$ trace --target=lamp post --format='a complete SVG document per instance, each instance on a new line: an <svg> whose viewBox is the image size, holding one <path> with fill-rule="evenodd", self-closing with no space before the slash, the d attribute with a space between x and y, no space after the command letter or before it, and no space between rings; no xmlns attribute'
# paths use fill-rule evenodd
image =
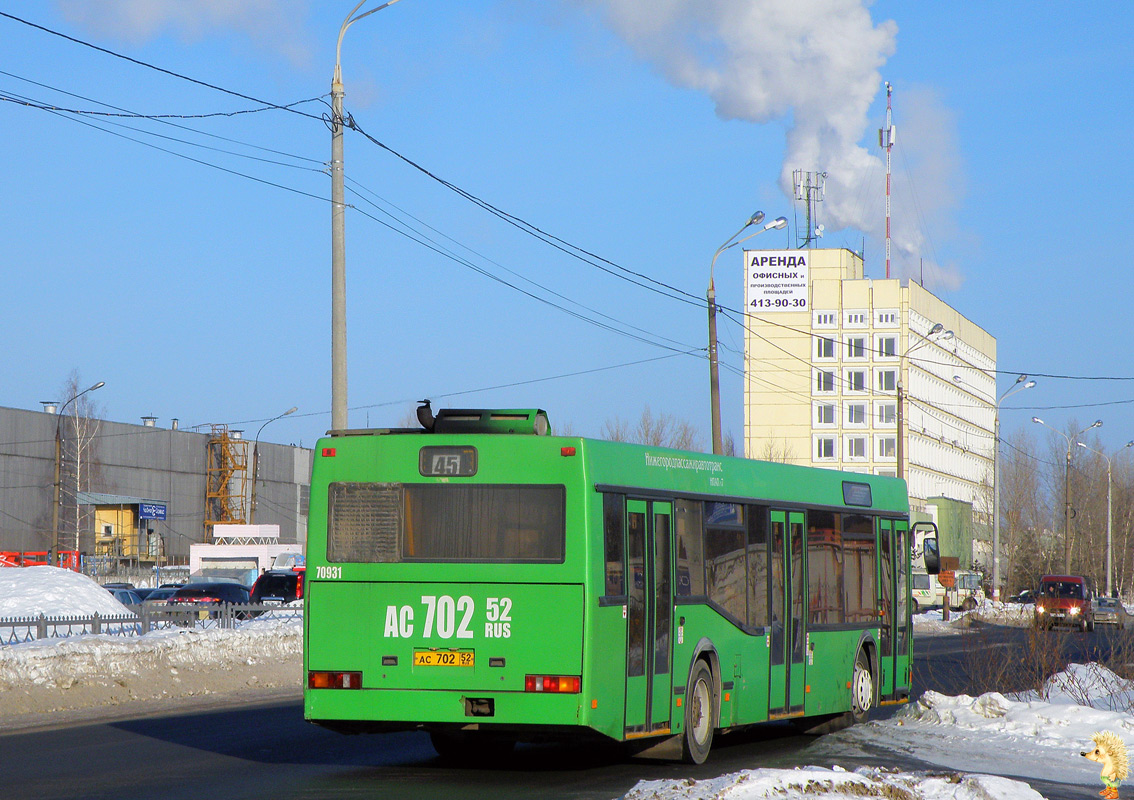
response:
<svg viewBox="0 0 1134 800"><path fill-rule="evenodd" d="M341 45L346 30L354 22L392 5L399 0L390 0L375 8L355 16L356 11L368 0L361 0L346 17L340 29L336 50L336 60L331 88L331 107L332 156L331 163L332 191L332 430L344 430L347 426L346 302L345 273L345 213L342 133L343 125L342 103L344 94L341 73Z"/></svg>
<svg viewBox="0 0 1134 800"><path fill-rule="evenodd" d="M999 508L1000 470L999 448L1000 428L999 412L1001 403L1008 397L1023 390L1033 388L1037 383L1033 380L1028 380L1026 375L1020 375L1012 386L1002 394L995 404L994 409L994 435L993 456L994 464L993 487L994 492L993 503L993 602L1000 600L1000 548L999 544L1000 522ZM967 383L958 375L953 378L955 383L962 384Z"/></svg>
<svg viewBox="0 0 1134 800"><path fill-rule="evenodd" d="M921 347L932 342L932 337L942 334L941 339L949 339L953 337L953 331L945 331L942 323L934 323L926 335L917 334L922 338L909 347L902 353L899 359L896 387L897 400L896 421L897 432L896 451L896 474L898 478L905 479L905 448L904 444L905 432L905 415L904 408L905 394L903 378L903 365L910 354Z"/></svg>
<svg viewBox="0 0 1134 800"><path fill-rule="evenodd" d="M52 537L52 546L49 561L52 566L58 566L59 532L60 477L62 450L61 423L66 407L84 394L98 389L104 386L106 382L101 381L74 395L63 404L58 413L55 432L54 453L54 485L53 492Z"/></svg>
<svg viewBox="0 0 1134 800"><path fill-rule="evenodd" d="M1047 424L1041 418L1033 417L1032 422L1046 427L1062 436L1067 442L1067 449L1065 467L1065 548L1064 570L1066 574L1071 572L1071 507L1070 484L1069 480L1071 460L1072 445L1079 435L1094 428L1103 426L1102 420L1097 420L1086 428L1070 436Z"/></svg>
<svg viewBox="0 0 1134 800"><path fill-rule="evenodd" d="M1106 595L1110 596L1112 592L1112 463L1111 458L1100 451L1090 447L1082 442L1077 442L1078 446L1095 453L1105 459L1108 465L1107 480L1107 547L1106 570ZM1124 445L1123 449L1134 445L1134 440Z"/></svg>
<svg viewBox="0 0 1134 800"><path fill-rule="evenodd" d="M709 339L709 352L712 428L713 453L720 456L723 451L721 428L718 353L714 275L715 261L722 252L770 229L781 229L787 225L786 217L779 217L743 239L736 238L751 226L760 224L766 216L763 211L756 211L744 225L718 248L713 257L710 267L710 279L707 292Z"/></svg>
<svg viewBox="0 0 1134 800"><path fill-rule="evenodd" d="M258 446L259 438L262 431L268 424L291 414L297 411L297 407L294 406L281 414L268 420L259 427L254 442L253 454L252 487L250 509L250 524L255 524L256 502L258 475L258 463L259 459Z"/></svg>

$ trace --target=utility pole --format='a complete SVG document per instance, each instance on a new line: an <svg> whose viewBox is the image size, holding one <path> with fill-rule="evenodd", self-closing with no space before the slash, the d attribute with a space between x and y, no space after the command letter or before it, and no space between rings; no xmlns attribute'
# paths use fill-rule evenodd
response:
<svg viewBox="0 0 1134 800"><path fill-rule="evenodd" d="M336 60L331 88L331 108L332 155L331 164L332 192L332 430L345 430L348 425L346 331L345 227L344 166L342 131L344 122L343 111L344 90L341 73L341 50L343 37L348 27L355 22L392 5L399 0L391 0L361 14L353 16L367 0L361 0L346 17L340 29L336 51Z"/></svg>

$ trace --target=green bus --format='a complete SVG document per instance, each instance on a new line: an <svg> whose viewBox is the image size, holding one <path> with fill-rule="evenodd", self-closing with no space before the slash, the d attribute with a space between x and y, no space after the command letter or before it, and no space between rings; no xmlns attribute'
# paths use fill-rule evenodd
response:
<svg viewBox="0 0 1134 800"><path fill-rule="evenodd" d="M304 655L306 720L347 734L424 728L443 757L506 752L515 742L593 735L645 747L663 743L692 763L704 762L716 732L771 720L794 720L802 729L829 729L865 719L873 705L908 701L911 682L910 531L906 485L897 479L550 434L543 410L441 410L422 419L427 428L337 431L317 444L312 479L307 554Z"/></svg>

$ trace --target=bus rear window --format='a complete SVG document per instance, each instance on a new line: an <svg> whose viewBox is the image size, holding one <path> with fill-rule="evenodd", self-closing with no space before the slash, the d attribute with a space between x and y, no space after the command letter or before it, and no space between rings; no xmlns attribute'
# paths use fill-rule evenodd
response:
<svg viewBox="0 0 1134 800"><path fill-rule="evenodd" d="M565 489L558 485L521 485L332 483L329 488L329 500L327 556L330 562L458 562L559 563L564 562L565 534Z"/></svg>

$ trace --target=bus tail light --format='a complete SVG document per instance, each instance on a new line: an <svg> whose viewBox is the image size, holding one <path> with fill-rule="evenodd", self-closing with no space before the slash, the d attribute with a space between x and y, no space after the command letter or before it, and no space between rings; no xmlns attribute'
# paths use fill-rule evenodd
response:
<svg viewBox="0 0 1134 800"><path fill-rule="evenodd" d="M581 678L577 676L531 675L525 675L525 692L568 693L581 693Z"/></svg>
<svg viewBox="0 0 1134 800"><path fill-rule="evenodd" d="M361 689L362 673L357 671L353 672L309 671L308 676L308 689Z"/></svg>

